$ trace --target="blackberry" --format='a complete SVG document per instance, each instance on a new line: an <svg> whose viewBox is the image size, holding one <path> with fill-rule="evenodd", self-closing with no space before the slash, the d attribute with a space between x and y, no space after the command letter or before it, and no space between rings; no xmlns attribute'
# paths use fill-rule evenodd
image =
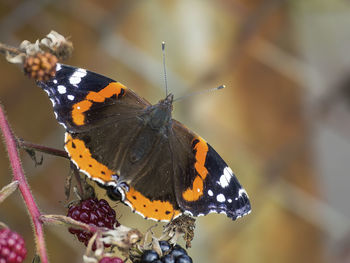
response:
<svg viewBox="0 0 350 263"><path fill-rule="evenodd" d="M156 251L152 250L145 250L141 257L141 260L136 262L143 263L191 263L193 262L191 258L187 254L186 250L184 249L179 245L172 246L166 241L159 241L159 244L162 251L163 255L162 257L159 256Z"/></svg>
<svg viewBox="0 0 350 263"><path fill-rule="evenodd" d="M167 253L170 249L171 251L172 246L166 241L162 241L164 240L160 241L159 240L159 244L161 249L163 253Z"/></svg>
<svg viewBox="0 0 350 263"><path fill-rule="evenodd" d="M187 254L186 250L181 247L182 246L176 245L175 245L170 253L172 255L173 255L174 258L177 258L183 255L187 255Z"/></svg>
<svg viewBox="0 0 350 263"><path fill-rule="evenodd" d="M18 233L14 232L7 228L2 228L4 229L0 229L0 263L19 263L23 262L25 257L26 257L27 251L25 247L25 243L23 239Z"/></svg>
<svg viewBox="0 0 350 263"><path fill-rule="evenodd" d="M103 227L113 229L115 224L117 226L121 225L116 221L116 215L115 211L111 208L106 200L102 199L91 198L86 200L81 201L78 205L73 205L69 207L68 214L67 216L81 222L99 227ZM93 234L87 231L73 228L69 228L69 232L76 235L79 241L82 242L87 246L88 243ZM93 250L96 248L94 243ZM104 245L107 247L110 245Z"/></svg>
<svg viewBox="0 0 350 263"><path fill-rule="evenodd" d="M165 255L164 255L162 259L163 262L166 263L175 263L175 257L173 255L169 254Z"/></svg>
<svg viewBox="0 0 350 263"><path fill-rule="evenodd" d="M187 255L182 255L178 257L175 262L178 263L191 263L193 262L191 258Z"/></svg>
<svg viewBox="0 0 350 263"><path fill-rule="evenodd" d="M145 250L141 257L141 262L144 263L153 262L159 259L159 256L157 252L153 250Z"/></svg>
<svg viewBox="0 0 350 263"><path fill-rule="evenodd" d="M123 263L125 262L121 259L117 257L104 257L98 262L101 263Z"/></svg>

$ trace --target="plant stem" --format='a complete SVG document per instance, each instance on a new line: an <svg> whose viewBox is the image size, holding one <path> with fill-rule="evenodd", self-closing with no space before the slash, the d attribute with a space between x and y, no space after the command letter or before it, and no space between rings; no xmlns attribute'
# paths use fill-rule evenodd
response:
<svg viewBox="0 0 350 263"><path fill-rule="evenodd" d="M24 53L24 52L17 48L1 43L0 44L0 53L1 53L6 55L7 53L14 54L18 54L16 55L23 53Z"/></svg>
<svg viewBox="0 0 350 263"><path fill-rule="evenodd" d="M41 262L48 263L48 257L47 255L42 223L40 219L41 214L35 201L32 195L21 165L21 163L18 152L16 140L12 132L3 109L0 104L0 128L3 134L5 141L6 146L9 156L11 166L13 173L14 180L18 181L19 185L19 188L33 223L34 227L35 236L37 253L40 254Z"/></svg>
<svg viewBox="0 0 350 263"><path fill-rule="evenodd" d="M58 215L42 215L40 219L43 223L47 224L58 225L68 225L71 227L75 227L94 233L98 231L106 231L110 229L108 229L103 227L99 227L92 225L86 224L82 222L74 220L75 219L66 216Z"/></svg>
<svg viewBox="0 0 350 263"><path fill-rule="evenodd" d="M44 146L27 142L22 139L18 138L17 137L18 147L19 147L24 149L38 151L44 153L46 153L52 155L69 159L69 157L67 153L65 151L57 149Z"/></svg>

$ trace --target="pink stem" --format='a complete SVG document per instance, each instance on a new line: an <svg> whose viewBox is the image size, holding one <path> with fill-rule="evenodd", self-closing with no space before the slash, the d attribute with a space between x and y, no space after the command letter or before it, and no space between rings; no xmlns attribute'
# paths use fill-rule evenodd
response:
<svg viewBox="0 0 350 263"><path fill-rule="evenodd" d="M8 152L11 165L13 172L14 179L18 181L20 190L28 210L31 218L33 222L36 240L36 246L37 252L40 256L41 262L48 263L48 256L47 256L43 230L42 223L40 219L41 214L36 203L35 202L31 192L22 168L17 148L16 141L7 120L3 109L0 104L0 128L4 136L6 145Z"/></svg>

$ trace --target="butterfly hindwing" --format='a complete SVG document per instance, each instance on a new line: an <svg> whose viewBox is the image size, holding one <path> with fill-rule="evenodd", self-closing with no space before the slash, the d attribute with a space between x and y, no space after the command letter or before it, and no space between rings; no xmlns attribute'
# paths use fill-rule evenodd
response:
<svg viewBox="0 0 350 263"><path fill-rule="evenodd" d="M102 184L109 184L117 187L123 183L127 183L127 187L119 187L124 199L122 201L127 204L135 211L147 218L158 220L168 221L182 213L177 204L174 186L171 156L168 141L166 137L144 124L139 118L131 118L126 120L121 120L112 124L106 124L94 130L72 134L67 133L65 148L80 170L84 172L90 177Z"/></svg>

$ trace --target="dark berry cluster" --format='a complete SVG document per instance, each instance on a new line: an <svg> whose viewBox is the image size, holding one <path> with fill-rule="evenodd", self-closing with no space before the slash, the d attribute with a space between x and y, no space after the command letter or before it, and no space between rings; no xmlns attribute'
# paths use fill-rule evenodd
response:
<svg viewBox="0 0 350 263"><path fill-rule="evenodd" d="M141 257L141 260L136 263L193 263L192 259L188 255L185 249L178 245L173 246L171 245L166 241L160 241L159 244L162 251L163 255L161 258L156 251L152 250L145 250Z"/></svg>
<svg viewBox="0 0 350 263"><path fill-rule="evenodd" d="M4 228L0 229L0 263L19 263L23 262L24 258L26 257L27 251L25 247L25 244L23 239L18 233L14 232L7 228Z"/></svg>
<svg viewBox="0 0 350 263"><path fill-rule="evenodd" d="M121 259L117 257L102 257L104 258L100 259L99 263L123 263L125 262Z"/></svg>
<svg viewBox="0 0 350 263"><path fill-rule="evenodd" d="M67 216L72 218L78 221L91 225L113 229L114 225L118 226L120 225L116 220L116 214L114 210L110 206L106 200L102 199L91 198L86 200L81 201L79 204L70 206ZM83 242L87 246L89 240L92 236L91 232L73 228L69 228L69 232L76 235L79 241Z"/></svg>

